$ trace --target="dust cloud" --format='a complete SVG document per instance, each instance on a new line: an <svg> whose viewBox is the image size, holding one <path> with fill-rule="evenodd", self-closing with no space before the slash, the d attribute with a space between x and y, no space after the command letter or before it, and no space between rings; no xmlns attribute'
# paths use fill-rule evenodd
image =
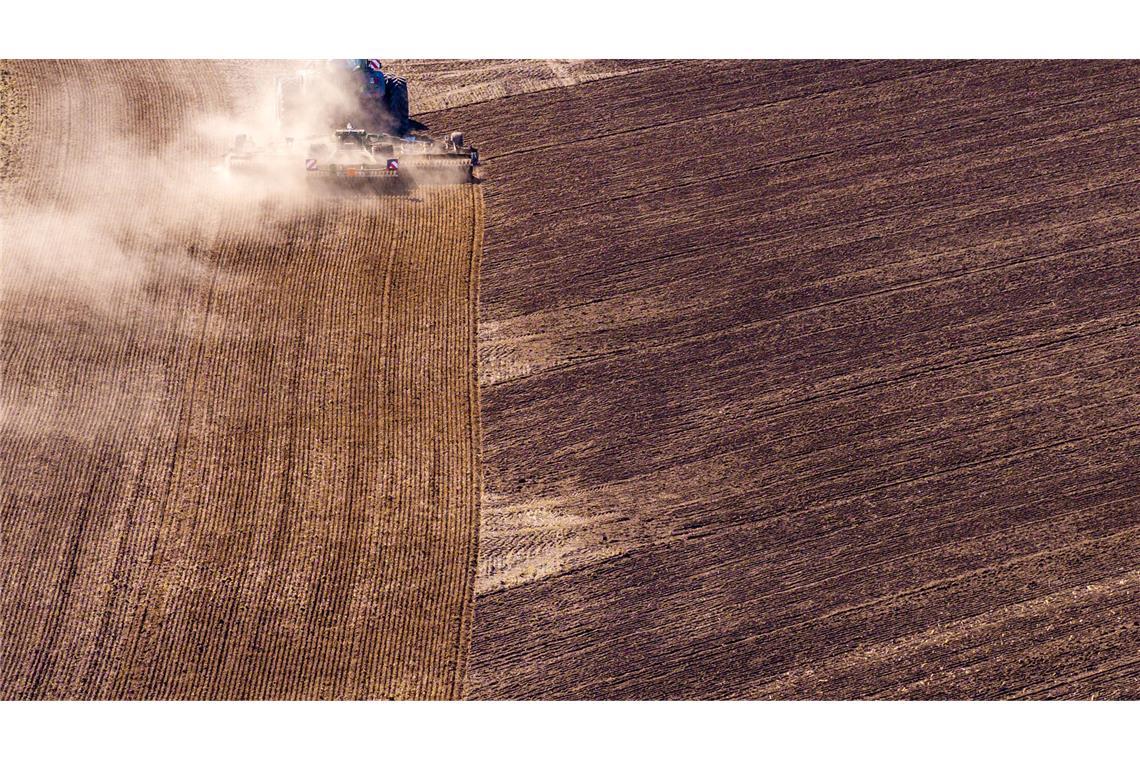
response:
<svg viewBox="0 0 1140 760"><path fill-rule="evenodd" d="M237 237L245 247L278 240L288 219L312 202L296 172L271 172L255 178L234 177L224 170L223 158L236 133L273 134L273 78L260 76L212 110L195 101L187 84L173 84L177 97L156 105L148 101L155 94L114 79L52 82L45 90L19 92L15 76L2 79L3 184L0 199L0 345L5 353L0 368L0 430L28 435L63 435L88 439L116 431L129 433L168 416L158 410L176 392L181 361L203 336L226 331L226 315L209 309L219 290L256 288L233 262L221 262L219 254Z"/></svg>
<svg viewBox="0 0 1140 760"><path fill-rule="evenodd" d="M0 291L4 298L45 290L82 298L92 308L105 309L143 291L157 280L198 282L211 275L212 264L203 254L215 246L224 217L292 208L306 202L303 187L286 173L245 182L221 170L225 147L241 129L260 125L266 108L254 109L244 120L234 114L196 114L188 103L179 114L162 114L172 122L164 124L157 119L135 124L135 109L115 87L105 91L85 98L119 105L117 110L102 109L100 121L54 126L59 132L49 136L31 134L26 124L11 151L18 156L22 176L8 181L0 221L3 225ZM42 109L53 114L67 111L51 100L74 100L65 83L60 92L50 93ZM262 103L269 102L271 88L263 87ZM246 230L257 235L257 225Z"/></svg>

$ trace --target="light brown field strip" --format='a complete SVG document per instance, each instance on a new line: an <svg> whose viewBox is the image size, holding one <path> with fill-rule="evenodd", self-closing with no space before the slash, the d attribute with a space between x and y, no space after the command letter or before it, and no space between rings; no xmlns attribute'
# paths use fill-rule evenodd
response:
<svg viewBox="0 0 1140 760"><path fill-rule="evenodd" d="M30 135L61 134L60 146L21 145L21 194L48 212L5 219L5 250L36 240L60 258L41 261L5 256L0 345L3 416L0 426L2 633L0 695L8 698L454 698L460 695L471 620L479 483L479 423L474 345L483 201L479 187L420 188L405 196L308 199L300 204L216 203L195 193L181 210L150 207L171 191L162 172L105 176L107 192L95 192L75 170L109 147L91 143L114 134L145 157L172 143L205 159L212 146L177 138L190 111L225 107L235 86L232 65L206 62L115 62L81 66L49 62L4 63L27 105ZM68 220L44 231L36 226L45 219Z"/></svg>

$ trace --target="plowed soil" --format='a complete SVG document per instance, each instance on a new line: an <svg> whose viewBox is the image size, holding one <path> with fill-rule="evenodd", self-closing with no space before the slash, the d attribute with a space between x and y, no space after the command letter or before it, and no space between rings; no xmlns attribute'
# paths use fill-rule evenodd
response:
<svg viewBox="0 0 1140 760"><path fill-rule="evenodd" d="M163 171L172 150L192 163L217 158L219 147L189 131L190 114L224 110L238 103L253 69L249 65L201 62L5 63L8 111L21 113L13 161L20 179L10 193L36 210L6 213L2 351L4 417L1 429L3 638L0 692L6 698L437 698L460 694L470 621L478 490L478 404L474 370L476 284L482 225L482 196L477 187L427 188L401 196L304 199L294 203L223 201L181 187L177 170ZM133 156L128 174L115 171L117 156Z"/></svg>
<svg viewBox="0 0 1140 760"><path fill-rule="evenodd" d="M724 62L673 64L455 109L446 121L478 126L485 142L488 212L480 329L485 489L469 694L483 698L1140 697L1140 449L1140 291L1140 67L1121 62Z"/></svg>

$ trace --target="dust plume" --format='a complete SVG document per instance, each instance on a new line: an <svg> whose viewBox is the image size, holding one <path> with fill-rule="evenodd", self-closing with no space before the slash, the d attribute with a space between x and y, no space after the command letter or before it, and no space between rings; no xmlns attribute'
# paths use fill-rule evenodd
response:
<svg viewBox="0 0 1140 760"><path fill-rule="evenodd" d="M228 324L218 293L239 290L250 297L276 284L257 276L257 264L240 251L287 246L326 200L322 185L307 179L303 154L312 141L330 140L329 125L354 118L357 96L341 85L315 84L284 119L277 76L300 67L297 63L214 62L204 67L174 61L74 62L15 64L25 75L3 77L3 203L0 212L0 336L4 351L1 425L30 431L123 428L122 419L160 419L146 410L177 390L175 363L208 334L240 334L244 326ZM271 146L253 172L230 171L239 134L253 146ZM210 78L209 86L199 86L196 77ZM414 186L401 181L403 193Z"/></svg>
<svg viewBox="0 0 1140 760"><path fill-rule="evenodd" d="M0 208L0 344L5 349L0 394L0 427L25 434L91 437L108 430L127 431L141 421L154 421L174 386L171 362L208 331L225 331L225 314L210 311L211 294L219 289L250 287L237 265L218 261L218 244L236 233L252 241L279 234L280 226L308 202L302 188L284 176L254 183L232 182L217 171L226 139L219 131L243 120L258 123L259 115L272 90L257 84L261 98L206 105L195 102L192 85L168 76L159 84L171 93L148 91L151 84L126 77L82 81L71 77L23 82L6 70L0 82L3 196Z"/></svg>

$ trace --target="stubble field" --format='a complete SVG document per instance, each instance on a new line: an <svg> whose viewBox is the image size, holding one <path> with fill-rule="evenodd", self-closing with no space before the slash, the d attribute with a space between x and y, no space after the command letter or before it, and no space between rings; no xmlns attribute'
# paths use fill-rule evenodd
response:
<svg viewBox="0 0 1140 760"><path fill-rule="evenodd" d="M227 197L189 168L217 159L218 146L192 132L191 115L233 107L251 73L248 65L194 62L20 63L6 65L26 122L15 150L20 175L6 213L3 324L3 693L8 698L435 698L460 695L470 622L478 489L478 404L474 376L475 309L483 200L477 187L423 188L401 197Z"/></svg>

